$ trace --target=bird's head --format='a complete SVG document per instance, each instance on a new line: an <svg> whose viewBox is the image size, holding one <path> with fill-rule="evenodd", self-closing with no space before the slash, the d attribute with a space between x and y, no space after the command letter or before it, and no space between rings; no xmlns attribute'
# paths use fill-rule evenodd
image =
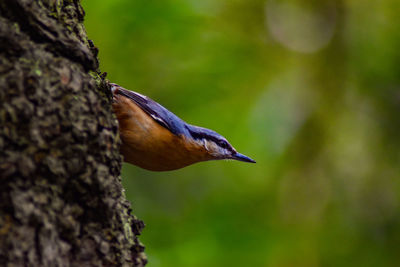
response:
<svg viewBox="0 0 400 267"><path fill-rule="evenodd" d="M208 155L213 159L231 159L251 163L255 163L254 160L236 151L230 143L222 136L214 131L204 128L191 125L190 124L189 131L193 139L198 144L203 147Z"/></svg>

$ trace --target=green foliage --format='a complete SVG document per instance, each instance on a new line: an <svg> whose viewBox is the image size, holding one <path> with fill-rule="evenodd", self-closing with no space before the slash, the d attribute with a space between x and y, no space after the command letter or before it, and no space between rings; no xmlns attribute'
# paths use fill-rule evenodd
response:
<svg viewBox="0 0 400 267"><path fill-rule="evenodd" d="M257 160L256 165L237 162L205 162L175 172L153 173L128 165L123 167L123 177L128 197L133 202L134 212L147 223L141 240L146 246L150 266L395 266L399 263L400 225L400 143L399 139L400 37L399 2L395 0L371 1L340 1L182 0L151 1L139 0L100 1L84 1L88 35L100 49L101 70L107 72L111 81L149 96L158 101L188 122L213 129L225 136L241 152Z"/></svg>

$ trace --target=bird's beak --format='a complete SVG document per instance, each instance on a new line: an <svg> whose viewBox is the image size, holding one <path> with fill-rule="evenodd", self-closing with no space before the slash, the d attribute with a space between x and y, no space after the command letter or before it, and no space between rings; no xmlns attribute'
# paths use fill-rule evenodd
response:
<svg viewBox="0 0 400 267"><path fill-rule="evenodd" d="M256 163L257 162L252 159L242 154L237 152L236 154L232 155L232 159L240 161L252 163Z"/></svg>

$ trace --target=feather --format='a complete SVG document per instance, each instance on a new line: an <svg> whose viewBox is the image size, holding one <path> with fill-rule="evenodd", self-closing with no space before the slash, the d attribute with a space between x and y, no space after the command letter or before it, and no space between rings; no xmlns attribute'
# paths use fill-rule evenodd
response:
<svg viewBox="0 0 400 267"><path fill-rule="evenodd" d="M154 101L148 97L140 94L133 91L127 90L115 84L111 84L117 89L113 89L114 93L122 95L130 99L135 102L138 106L150 116L158 123L176 135L184 134L186 130L185 125L186 123L178 117L173 113L168 110L158 103Z"/></svg>

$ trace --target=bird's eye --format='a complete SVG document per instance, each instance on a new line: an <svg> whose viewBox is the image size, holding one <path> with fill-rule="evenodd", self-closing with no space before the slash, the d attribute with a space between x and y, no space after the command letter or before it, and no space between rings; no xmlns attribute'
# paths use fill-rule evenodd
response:
<svg viewBox="0 0 400 267"><path fill-rule="evenodd" d="M222 140L221 139L218 143L219 146L223 148L228 148L228 143L226 141Z"/></svg>

